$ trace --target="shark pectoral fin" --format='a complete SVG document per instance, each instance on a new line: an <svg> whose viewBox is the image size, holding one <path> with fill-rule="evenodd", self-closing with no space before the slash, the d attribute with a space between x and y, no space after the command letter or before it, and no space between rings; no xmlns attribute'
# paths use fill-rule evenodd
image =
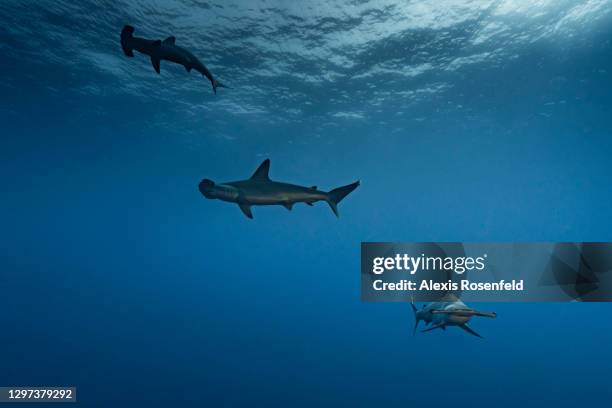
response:
<svg viewBox="0 0 612 408"><path fill-rule="evenodd" d="M462 324L458 326L468 333L477 337L482 338L484 338L472 329L466 324Z"/></svg>
<svg viewBox="0 0 612 408"><path fill-rule="evenodd" d="M247 204L238 204L241 210L249 219L253 219L253 215L251 210L251 206Z"/></svg>
<svg viewBox="0 0 612 408"><path fill-rule="evenodd" d="M293 207L294 203L290 202L285 202L287 203L282 204L286 209L287 207L287 210L291 211Z"/></svg>
<svg viewBox="0 0 612 408"><path fill-rule="evenodd" d="M159 48L160 48L162 44L162 40L157 40L152 43L154 50L151 55L151 61L154 68L157 73L160 74L160 59L158 55L158 50L155 50Z"/></svg>
<svg viewBox="0 0 612 408"><path fill-rule="evenodd" d="M331 201L327 201L331 209L337 218L339 218L339 215L337 207L337 203Z"/></svg>
<svg viewBox="0 0 612 408"><path fill-rule="evenodd" d="M163 43L168 44L174 45L175 43L176 38L173 36L168 36L163 42Z"/></svg>
<svg viewBox="0 0 612 408"><path fill-rule="evenodd" d="M160 59L153 56L151 56L151 61L154 68L157 73L160 74Z"/></svg>
<svg viewBox="0 0 612 408"><path fill-rule="evenodd" d="M435 325L425 329L420 332L426 332L434 330L440 328L445 330L445 324L443 323L439 323Z"/></svg>

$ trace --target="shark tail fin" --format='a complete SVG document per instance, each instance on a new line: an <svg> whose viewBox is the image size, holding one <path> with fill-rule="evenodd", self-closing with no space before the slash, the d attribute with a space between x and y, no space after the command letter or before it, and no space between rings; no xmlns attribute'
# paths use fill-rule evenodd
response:
<svg viewBox="0 0 612 408"><path fill-rule="evenodd" d="M360 181L358 181L351 184L334 189L327 193L327 202L334 213L338 218L339 216L337 206L340 202L345 197L360 185Z"/></svg>
<svg viewBox="0 0 612 408"><path fill-rule="evenodd" d="M134 57L133 50L130 44L130 40L132 39L135 28L130 25L125 25L121 32L121 46L123 51L125 55L129 57Z"/></svg>
<svg viewBox="0 0 612 408"><path fill-rule="evenodd" d="M215 79L212 82L213 90L216 95L217 89L218 88L224 88L231 89L231 88L220 82Z"/></svg>

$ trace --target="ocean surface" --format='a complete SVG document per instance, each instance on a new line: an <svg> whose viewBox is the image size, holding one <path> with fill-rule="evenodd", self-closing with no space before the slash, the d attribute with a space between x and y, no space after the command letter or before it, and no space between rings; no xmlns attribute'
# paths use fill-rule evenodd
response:
<svg viewBox="0 0 612 408"><path fill-rule="evenodd" d="M456 328L412 335L413 314L406 303L361 303L359 255L361 241L612 241L612 1L607 0L239 1L4 1L0 2L0 386L74 385L82 407L347 406L604 407L612 396L612 328L611 305L591 303L470 304L499 314L497 319L474 320L472 327L485 337L477 339ZM363 183L339 205L340 219L324 204L253 208L254 220L247 219L236 205L203 199L197 188L202 177L223 181L247 178L265 158L271 158L271 178L327 190L359 180ZM158 76L147 56L124 57L118 35L125 24L134 25L137 36L161 40L170 35L201 59L219 80L231 87L214 94L207 79L165 61Z"/></svg>

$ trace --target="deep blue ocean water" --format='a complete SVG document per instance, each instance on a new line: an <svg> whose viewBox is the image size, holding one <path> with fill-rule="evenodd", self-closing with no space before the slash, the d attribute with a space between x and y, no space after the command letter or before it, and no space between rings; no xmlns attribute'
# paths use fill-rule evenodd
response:
<svg viewBox="0 0 612 408"><path fill-rule="evenodd" d="M479 309L497 311L498 319L473 321L484 341L456 329L412 335L413 316L407 303L368 304L360 302L359 247L361 241L612 241L612 98L612 2L604 0L394 1L144 1L22 2L10 0L0 3L0 215L0 385L75 385L81 406L399 406L541 407L608 406L611 395L612 323L609 304L476 304ZM271 159L271 178L328 190L360 179L363 184L340 204L340 220L326 206L254 207L254 220L248 220L235 205L203 199L196 186L203 177L223 181L247 178L265 157ZM201 58L221 81L232 87L213 94L208 80L164 61L158 76L146 56L124 57L118 41L123 24L136 26L136 35L162 39L170 35Z"/></svg>

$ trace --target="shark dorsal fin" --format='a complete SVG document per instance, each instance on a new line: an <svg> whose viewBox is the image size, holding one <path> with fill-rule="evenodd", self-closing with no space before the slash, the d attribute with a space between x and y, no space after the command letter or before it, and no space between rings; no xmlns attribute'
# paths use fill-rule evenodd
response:
<svg viewBox="0 0 612 408"><path fill-rule="evenodd" d="M170 44L174 45L175 43L176 38L173 36L169 36L162 42L166 44Z"/></svg>
<svg viewBox="0 0 612 408"><path fill-rule="evenodd" d="M152 41L154 42L152 43L154 47L160 47L162 43L161 40L154 40L156 41Z"/></svg>
<svg viewBox="0 0 612 408"><path fill-rule="evenodd" d="M271 160L268 159L264 160L253 174L250 179L253 180L264 181L268 181L270 180L269 175L270 161Z"/></svg>

